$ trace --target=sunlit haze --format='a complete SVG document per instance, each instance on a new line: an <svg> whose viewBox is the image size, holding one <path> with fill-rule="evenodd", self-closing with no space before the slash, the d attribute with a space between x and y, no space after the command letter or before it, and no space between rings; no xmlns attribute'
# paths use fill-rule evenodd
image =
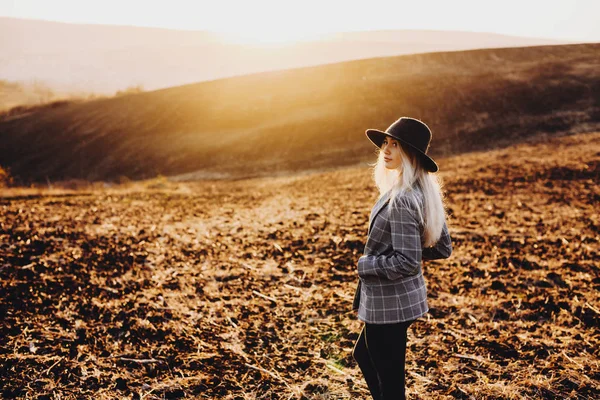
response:
<svg viewBox="0 0 600 400"><path fill-rule="evenodd" d="M438 1L393 1L375 0L371 1L331 0L276 1L264 0L243 1L227 0L216 1L184 0L159 1L153 0L108 0L95 2L75 0L0 0L0 16L80 23L161 27L174 29L211 31L223 33L232 42L265 45L307 40L322 34L334 32L404 29L454 30L478 32L488 32L527 37L538 37L576 41L600 41L600 25L597 20L600 13L600 1L592 0L509 0L494 2L472 0Z"/></svg>

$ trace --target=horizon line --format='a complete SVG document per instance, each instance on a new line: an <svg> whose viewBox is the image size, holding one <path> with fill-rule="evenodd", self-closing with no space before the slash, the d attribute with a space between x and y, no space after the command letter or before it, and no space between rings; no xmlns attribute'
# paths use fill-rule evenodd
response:
<svg viewBox="0 0 600 400"><path fill-rule="evenodd" d="M317 40L321 37L331 35L349 33L393 32L411 31L412 32L447 32L473 34L484 34L515 38L553 41L562 42L565 44L588 43L599 43L600 39L596 40L586 40L577 38L565 38L542 36L522 36L514 34L486 31L459 30L451 29L438 29L424 28L420 29L408 28L383 28L381 29L361 29L353 30L321 31L308 35L304 38L295 40L299 42ZM0 15L0 18L37 22L54 23L72 25L87 25L107 27L117 27L134 28L153 29L183 32L196 32L220 35L229 35L239 33L237 32L222 30L207 30L196 28L181 28L166 26L150 25L120 24L116 23L100 22L68 21L5 15Z"/></svg>

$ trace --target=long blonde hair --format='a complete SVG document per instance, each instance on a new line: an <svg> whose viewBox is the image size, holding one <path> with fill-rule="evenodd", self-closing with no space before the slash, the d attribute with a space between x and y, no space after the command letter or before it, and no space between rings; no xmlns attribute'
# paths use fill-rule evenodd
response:
<svg viewBox="0 0 600 400"><path fill-rule="evenodd" d="M385 167L383 151L379 151L377 163L372 164L374 181L380 192L380 197L391 190L388 212L392 211L392 207L396 207L401 203L416 211L416 218L423 228L423 243L426 248L433 245L440 239L446 215L442 190L442 184L437 174L429 172L423 168L419 158L411 151L407 151L402 144L400 148L401 160L400 166L396 169L390 170Z"/></svg>

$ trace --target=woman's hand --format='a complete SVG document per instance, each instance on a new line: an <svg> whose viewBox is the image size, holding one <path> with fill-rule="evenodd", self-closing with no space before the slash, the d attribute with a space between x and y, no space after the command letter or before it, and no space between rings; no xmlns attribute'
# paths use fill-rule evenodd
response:
<svg viewBox="0 0 600 400"><path fill-rule="evenodd" d="M422 254L422 259L428 260L432 260L446 258L450 257L452 250L452 244L451 239L446 222L444 222L442 233L435 245L428 247L423 249Z"/></svg>

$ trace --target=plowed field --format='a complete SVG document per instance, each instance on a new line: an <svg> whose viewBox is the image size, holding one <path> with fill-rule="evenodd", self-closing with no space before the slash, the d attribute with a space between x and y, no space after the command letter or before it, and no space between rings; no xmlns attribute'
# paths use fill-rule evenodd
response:
<svg viewBox="0 0 600 400"><path fill-rule="evenodd" d="M368 392L350 352L362 326L350 308L356 280L356 262L363 250L370 210L377 196L368 165L313 174L223 182L157 182L102 189L54 192L9 189L0 198L0 391L4 398L19 397L45 399L96 398L333 399L368 398ZM407 357L407 383L410 399L466 398L485 399L555 398L592 399L600 394L600 133L554 138L485 153L473 153L439 161L447 199L454 252L448 260L424 262L431 312L410 327Z"/></svg>

